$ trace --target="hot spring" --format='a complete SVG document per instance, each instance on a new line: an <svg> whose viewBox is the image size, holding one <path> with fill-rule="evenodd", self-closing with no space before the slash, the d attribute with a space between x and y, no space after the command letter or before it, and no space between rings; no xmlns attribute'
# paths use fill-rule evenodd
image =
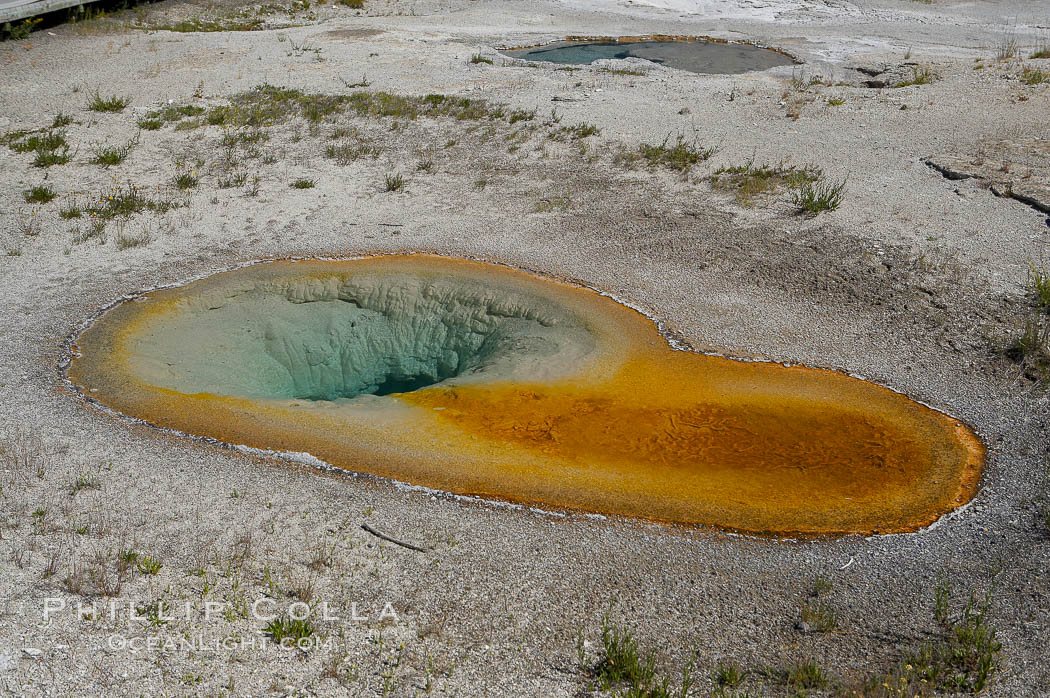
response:
<svg viewBox="0 0 1050 698"><path fill-rule="evenodd" d="M640 58L669 67L696 73L719 74L736 74L795 64L793 59L779 52L743 43L730 43L698 39L652 40L629 38L602 40L570 40L534 47L504 50L503 55L526 60L552 62L562 64L589 64L600 59Z"/></svg>
<svg viewBox="0 0 1050 698"><path fill-rule="evenodd" d="M968 501L975 492L984 454L980 441L963 423L890 390L831 370L731 360L672 349L649 318L594 291L499 266L421 255L348 260L259 263L146 294L111 308L78 338L68 375L74 384L113 410L182 432L265 449L310 453L336 466L455 493L572 509L772 535L808 535L912 531Z"/></svg>

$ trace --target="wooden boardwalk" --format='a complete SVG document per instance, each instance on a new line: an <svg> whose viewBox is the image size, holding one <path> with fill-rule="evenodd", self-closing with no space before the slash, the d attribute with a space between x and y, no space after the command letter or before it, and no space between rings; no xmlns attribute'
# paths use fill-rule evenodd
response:
<svg viewBox="0 0 1050 698"><path fill-rule="evenodd" d="M14 22L31 17L53 11L85 4L91 0L0 0L0 26L8 22Z"/></svg>

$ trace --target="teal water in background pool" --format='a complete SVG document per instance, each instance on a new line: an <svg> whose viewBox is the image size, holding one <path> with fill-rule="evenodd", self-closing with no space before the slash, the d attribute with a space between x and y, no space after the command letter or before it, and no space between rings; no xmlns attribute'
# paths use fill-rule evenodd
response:
<svg viewBox="0 0 1050 698"><path fill-rule="evenodd" d="M795 64L791 58L775 51L746 44L722 43L700 40L682 40L678 41L651 41L629 42L605 41L566 41L530 48L502 51L506 56L533 61L543 61L564 64L589 64L600 59L622 59L632 57L639 58L670 67L697 73L720 74L735 74Z"/></svg>

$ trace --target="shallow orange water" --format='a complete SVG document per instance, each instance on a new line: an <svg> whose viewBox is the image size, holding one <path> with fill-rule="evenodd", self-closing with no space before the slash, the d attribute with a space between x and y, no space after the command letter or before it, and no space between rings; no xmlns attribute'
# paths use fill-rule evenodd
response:
<svg viewBox="0 0 1050 698"><path fill-rule="evenodd" d="M267 449L307 451L335 465L458 493L688 524L705 524L754 533L807 535L911 531L925 525L974 496L983 458L981 442L964 424L892 391L833 371L738 361L672 350L646 317L592 291L501 267L426 256L390 257L342 262L288 262L256 265L147 295L146 302L120 304L82 335L69 377L102 402L122 412L186 432ZM134 348L161 323L175 323L191 298L234 293L240 286L274 278L350 276L362 272L468 277L509 289L526 290L572 311L597 339L593 353L552 377L443 384L386 398L333 402L191 394L156 386L138 366Z"/></svg>

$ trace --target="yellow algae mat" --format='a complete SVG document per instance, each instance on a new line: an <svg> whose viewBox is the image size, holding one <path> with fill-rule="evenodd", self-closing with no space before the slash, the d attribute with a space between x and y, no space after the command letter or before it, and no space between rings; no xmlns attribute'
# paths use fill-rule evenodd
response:
<svg viewBox="0 0 1050 698"><path fill-rule="evenodd" d="M674 350L647 317L594 291L500 266L422 255L340 261L293 261L256 264L154 292L115 306L80 336L69 372L71 380L100 402L122 413L185 432L259 448L310 453L336 466L462 494L772 535L911 532L972 498L983 461L983 445L963 423L888 389L830 370L733 360Z"/></svg>

